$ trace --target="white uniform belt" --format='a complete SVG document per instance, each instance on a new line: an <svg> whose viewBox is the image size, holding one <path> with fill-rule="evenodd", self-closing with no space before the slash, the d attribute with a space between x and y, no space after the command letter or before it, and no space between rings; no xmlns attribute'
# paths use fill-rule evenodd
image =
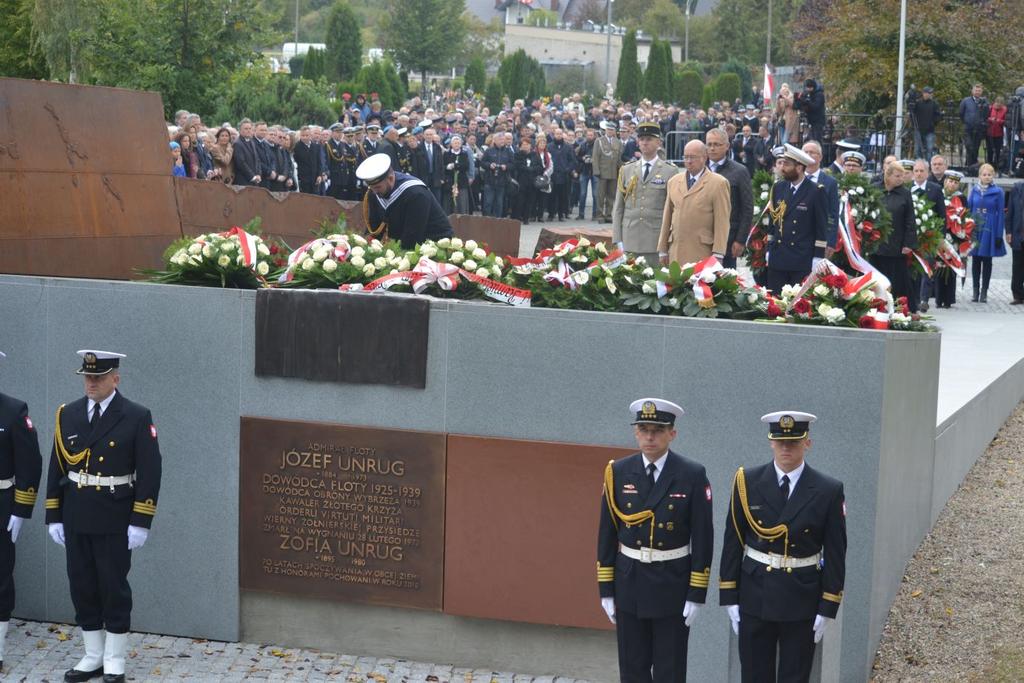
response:
<svg viewBox="0 0 1024 683"><path fill-rule="evenodd" d="M131 484L135 481L135 474L115 476L99 476L91 474L83 474L76 471L72 471L67 474L70 480L82 486L100 486L113 488L114 486Z"/></svg>
<svg viewBox="0 0 1024 683"><path fill-rule="evenodd" d="M821 559L821 552L817 553L813 556L801 557L784 556L776 553L767 553L759 551L748 546L745 546L745 555L758 562L775 569L787 569L809 567L818 565Z"/></svg>
<svg viewBox="0 0 1024 683"><path fill-rule="evenodd" d="M12 478L0 480L0 490L5 490L10 488L14 486L15 480L12 476Z"/></svg>
<svg viewBox="0 0 1024 683"><path fill-rule="evenodd" d="M626 556L644 563L667 561L673 560L685 557L690 554L690 544L682 547L669 550L659 550L648 548L630 548L620 543L619 551Z"/></svg>

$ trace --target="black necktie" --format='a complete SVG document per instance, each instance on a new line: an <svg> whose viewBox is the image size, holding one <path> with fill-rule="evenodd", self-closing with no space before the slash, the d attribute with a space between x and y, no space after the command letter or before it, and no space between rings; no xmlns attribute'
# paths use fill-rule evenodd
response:
<svg viewBox="0 0 1024 683"><path fill-rule="evenodd" d="M790 494L790 480L788 475L784 475L781 479L780 490L784 501L787 500Z"/></svg>
<svg viewBox="0 0 1024 683"><path fill-rule="evenodd" d="M92 416L90 420L90 426L95 426L99 419L101 414L100 407L100 403L94 403L93 411Z"/></svg>
<svg viewBox="0 0 1024 683"><path fill-rule="evenodd" d="M925 193L925 189L920 187L916 187L918 188L915 188L914 193L916 195L920 195Z"/></svg>
<svg viewBox="0 0 1024 683"><path fill-rule="evenodd" d="M797 191L797 186L795 185L791 185L790 191L790 195L791 197L795 196L795 195Z"/></svg>
<svg viewBox="0 0 1024 683"><path fill-rule="evenodd" d="M688 190L691 189L696 179L692 176L688 175L687 178L687 184Z"/></svg>
<svg viewBox="0 0 1024 683"><path fill-rule="evenodd" d="M655 485L655 478L656 466L654 463L650 463L647 467L647 475L650 487L653 489Z"/></svg>
<svg viewBox="0 0 1024 683"><path fill-rule="evenodd" d="M645 162L643 170L643 178L642 176L643 181L646 181L648 177L650 170L650 166L651 166L650 162Z"/></svg>

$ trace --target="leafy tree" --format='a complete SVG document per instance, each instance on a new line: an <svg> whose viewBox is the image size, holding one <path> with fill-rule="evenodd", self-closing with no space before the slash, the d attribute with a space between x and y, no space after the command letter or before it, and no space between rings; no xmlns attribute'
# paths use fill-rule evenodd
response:
<svg viewBox="0 0 1024 683"><path fill-rule="evenodd" d="M573 3L573 11L571 16L565 19L571 23L574 28L581 28L589 21L595 24L601 24L605 22L607 18L607 7L606 0L580 0Z"/></svg>
<svg viewBox="0 0 1024 683"><path fill-rule="evenodd" d="M465 27L465 38L461 52L456 58L456 64L469 64L476 59L481 59L484 65L499 62L504 53L504 27L503 18L495 17L489 22L484 22L471 12L467 10L463 15L463 20ZM487 86L482 81L480 93Z"/></svg>
<svg viewBox="0 0 1024 683"><path fill-rule="evenodd" d="M162 94L167 113L180 109L207 112L232 72L254 61L259 56L255 49L264 39L264 17L258 12L240 9L232 0L130 0L35 0L34 27L52 76L62 80L158 91ZM50 15L53 10L66 10L68 14ZM210 22L211 14L218 18Z"/></svg>
<svg viewBox="0 0 1024 683"><path fill-rule="evenodd" d="M677 103L684 108L692 104L700 103L703 90L703 80L697 72L692 70L686 70L679 74L676 80L676 88L675 90Z"/></svg>
<svg viewBox="0 0 1024 683"><path fill-rule="evenodd" d="M0 0L0 76L42 79L48 76L45 59L38 46L32 39L32 0Z"/></svg>
<svg viewBox="0 0 1024 683"><path fill-rule="evenodd" d="M715 56L719 61L733 55L746 64L760 64L764 63L767 38L766 0L720 0L711 13L716 25L714 33L717 39ZM787 26L795 17L800 6L806 0L773 0L772 25L772 50L770 62L774 64L792 64L792 42L786 39L789 33ZM829 36L821 42L831 43L831 30L818 35L819 39ZM693 17L691 17L691 41L693 37ZM863 26L855 26L856 30L863 30Z"/></svg>
<svg viewBox="0 0 1024 683"><path fill-rule="evenodd" d="M996 94L1010 92L1020 84L1020 65L1024 63L1024 17L1019 0L985 0L965 3L912 3L907 18L905 82L932 85L940 101L960 99L968 93L973 82L980 82ZM899 0L807 0L792 26L796 52L802 62L817 66L818 72L809 74L827 83L828 106L846 105L856 111L874 112L895 107L899 30ZM822 31L828 31L828 49L814 43L813 34L822 35Z"/></svg>
<svg viewBox="0 0 1024 683"><path fill-rule="evenodd" d="M271 74L265 62L259 61L232 74L222 86L214 120L221 121L228 120L236 122L244 117L280 123L295 129L310 123L326 124L335 120L336 116L325 94L319 85L305 79L292 79L283 74Z"/></svg>
<svg viewBox="0 0 1024 683"><path fill-rule="evenodd" d="M698 74L702 79L706 76L707 72L704 66L701 62L692 59L677 66L677 72L692 71Z"/></svg>
<svg viewBox="0 0 1024 683"><path fill-rule="evenodd" d="M326 74L330 80L349 80L356 74L362 65L362 44L359 21L355 13L346 0L336 0L330 10L325 38L326 48Z"/></svg>
<svg viewBox="0 0 1024 683"><path fill-rule="evenodd" d="M98 0L35 0L31 19L38 45L43 55L51 78L72 83L88 81L91 62L90 48L95 41L100 6Z"/></svg>
<svg viewBox="0 0 1024 683"><path fill-rule="evenodd" d="M498 76L505 92L511 100L522 99L530 101L543 95L546 90L545 76L542 68L537 60L527 55L521 48L502 61L498 71Z"/></svg>
<svg viewBox="0 0 1024 683"><path fill-rule="evenodd" d="M731 58L721 65L721 73L733 73L738 76L740 83L739 97L745 102L749 100L752 92L752 79L751 70L748 65L734 58Z"/></svg>
<svg viewBox="0 0 1024 683"><path fill-rule="evenodd" d="M492 113L496 113L503 108L503 86L500 77L496 76L489 81L486 88L485 99L485 103Z"/></svg>
<svg viewBox="0 0 1024 683"><path fill-rule="evenodd" d="M639 102L642 77L641 70L637 59L636 30L631 30L626 33L623 40L615 91L616 96L621 102Z"/></svg>
<svg viewBox="0 0 1024 683"><path fill-rule="evenodd" d="M683 37L685 30L685 17L679 6L671 0L655 0L644 14L642 20L641 25L645 33L663 39L673 39Z"/></svg>
<svg viewBox="0 0 1024 683"><path fill-rule="evenodd" d="M393 97L391 108L397 108L401 106L408 97L408 90L407 83L403 81L393 62L390 58L384 58L382 67L389 84Z"/></svg>
<svg viewBox="0 0 1024 683"><path fill-rule="evenodd" d="M316 81L324 77L326 64L325 57L325 51L317 48L310 48L306 54L306 58L303 67L302 78L312 81Z"/></svg>
<svg viewBox="0 0 1024 683"><path fill-rule="evenodd" d="M739 76L732 72L723 72L716 77L715 89L718 100L732 104L740 97L740 89L741 85Z"/></svg>
<svg viewBox="0 0 1024 683"><path fill-rule="evenodd" d="M424 86L427 82L427 71L447 68L461 51L465 36L465 24L463 18L466 0L388 0L385 10L379 21L379 37L382 45L404 69L420 72Z"/></svg>
<svg viewBox="0 0 1024 683"><path fill-rule="evenodd" d="M470 61L466 69L464 77L464 82L467 89L471 89L475 92L483 92L486 88L486 72L484 62L482 58L477 57Z"/></svg>

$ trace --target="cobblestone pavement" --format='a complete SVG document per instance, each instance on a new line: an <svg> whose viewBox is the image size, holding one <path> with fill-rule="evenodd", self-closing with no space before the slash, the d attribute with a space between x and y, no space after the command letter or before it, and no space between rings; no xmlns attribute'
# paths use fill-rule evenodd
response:
<svg viewBox="0 0 1024 683"><path fill-rule="evenodd" d="M154 681L227 682L249 680L287 681L341 681L347 683L417 683L429 681L440 683L587 683L570 677L535 676L384 658L362 657L247 643L229 643L149 634L131 633L129 639L126 679L132 681ZM80 630L71 626L13 619L11 623L4 660L3 680L42 683L62 681L64 671L74 666L83 654Z"/></svg>

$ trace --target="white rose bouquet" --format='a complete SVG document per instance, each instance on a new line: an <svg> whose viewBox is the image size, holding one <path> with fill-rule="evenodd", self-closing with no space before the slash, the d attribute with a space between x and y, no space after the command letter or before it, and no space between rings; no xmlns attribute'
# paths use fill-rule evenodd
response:
<svg viewBox="0 0 1024 683"><path fill-rule="evenodd" d="M280 278L281 286L303 288L337 288L342 285L367 283L377 277L408 269L410 264L398 242L383 243L375 239L369 240L360 235L352 233L333 233L310 241L292 253L288 260L288 266Z"/></svg>
<svg viewBox="0 0 1024 683"><path fill-rule="evenodd" d="M252 223L244 228L236 226L227 231L200 235L194 238L184 238L173 243L164 253L165 270L141 270L140 272L154 282L228 288L254 289L268 286L268 280L277 269L272 248L279 250L278 244L266 242L256 231Z"/></svg>

